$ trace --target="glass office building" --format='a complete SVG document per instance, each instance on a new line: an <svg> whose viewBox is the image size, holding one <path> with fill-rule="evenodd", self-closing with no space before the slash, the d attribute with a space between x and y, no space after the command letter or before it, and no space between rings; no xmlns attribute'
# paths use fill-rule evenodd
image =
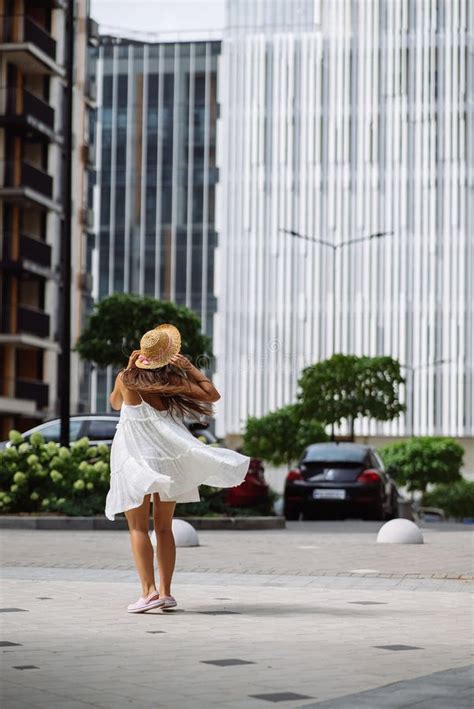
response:
<svg viewBox="0 0 474 709"><path fill-rule="evenodd" d="M98 160L97 184L94 197L96 243L93 257L94 293L96 300L117 292L142 294L172 301L193 309L201 318L203 332L212 337L216 302L213 290L214 255L216 236L214 225L216 169L216 121L217 117L216 74L220 44L215 42L144 43L102 35L97 51L98 107L96 121ZM106 409L111 372L95 372L93 376L93 399L98 409Z"/></svg>
<svg viewBox="0 0 474 709"><path fill-rule="evenodd" d="M448 434L469 438L474 434L473 251L474 228L472 207L473 143L474 65L472 4L464 0L393 0L274 0L231 0L228 4L228 28L222 47L219 81L218 163L220 172L217 212L219 244L216 254L216 293L219 305L215 324L216 384L223 394L218 406L218 434L241 431L249 415L260 416L296 399L297 379L303 367L328 357L334 352L396 356L405 367L407 413L394 423L376 425L367 421L358 422L358 435Z"/></svg>

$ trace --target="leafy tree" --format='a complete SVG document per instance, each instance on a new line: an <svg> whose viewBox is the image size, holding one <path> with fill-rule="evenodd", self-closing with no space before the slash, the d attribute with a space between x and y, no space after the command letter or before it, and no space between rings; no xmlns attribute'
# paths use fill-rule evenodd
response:
<svg viewBox="0 0 474 709"><path fill-rule="evenodd" d="M322 424L315 420L310 420L303 418L300 404L291 404L270 413L260 418L250 417L247 422L243 446L244 451L248 455L268 461L275 465L287 464L289 467L293 461L297 460L306 446L312 443L324 441L328 439Z"/></svg>
<svg viewBox="0 0 474 709"><path fill-rule="evenodd" d="M212 356L209 338L201 333L199 317L188 308L167 301L157 300L151 297L131 294L114 294L103 299L95 305L94 311L89 317L88 322L77 343L76 348L82 358L93 362L100 367L111 365L118 368L126 364L131 351L139 348L139 342L143 333L162 323L170 323L176 326L181 332L183 353L194 360L201 358L200 366L209 366L207 358Z"/></svg>
<svg viewBox="0 0 474 709"><path fill-rule="evenodd" d="M396 442L388 445L381 449L380 452L388 473L392 475L400 485L406 485L410 492L418 491L425 492L429 483L451 483L461 480L460 469L463 462L463 448L453 438L439 437L416 437L406 441Z"/></svg>
<svg viewBox="0 0 474 709"><path fill-rule="evenodd" d="M375 357L335 354L330 358L305 368L299 380L300 393L299 397L304 415L308 418L323 421L327 424L338 424L345 419L350 421L352 439L354 436L354 423L358 416L366 417L381 421L389 421L397 417L406 408L399 401L398 389L400 384L404 382L398 361L388 356Z"/></svg>

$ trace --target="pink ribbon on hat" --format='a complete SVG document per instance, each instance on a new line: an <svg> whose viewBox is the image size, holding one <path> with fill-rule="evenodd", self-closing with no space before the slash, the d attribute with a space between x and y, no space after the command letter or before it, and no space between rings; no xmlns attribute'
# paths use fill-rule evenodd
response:
<svg viewBox="0 0 474 709"><path fill-rule="evenodd" d="M138 360L143 364L149 365L151 363L149 359L147 359L144 355L140 354L138 357Z"/></svg>

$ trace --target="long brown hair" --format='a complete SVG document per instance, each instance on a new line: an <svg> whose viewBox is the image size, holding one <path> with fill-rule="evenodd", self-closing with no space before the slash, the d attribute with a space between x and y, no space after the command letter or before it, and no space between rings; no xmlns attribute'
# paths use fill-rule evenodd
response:
<svg viewBox="0 0 474 709"><path fill-rule="evenodd" d="M209 403L200 401L182 393L183 384L189 380L184 369L168 364L157 369L151 370L134 367L123 370L122 381L127 388L141 393L158 394L163 400L171 414L190 415L212 415L212 407Z"/></svg>

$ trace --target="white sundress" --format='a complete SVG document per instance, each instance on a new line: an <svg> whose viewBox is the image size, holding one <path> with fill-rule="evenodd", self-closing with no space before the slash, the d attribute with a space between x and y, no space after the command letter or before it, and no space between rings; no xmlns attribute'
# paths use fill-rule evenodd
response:
<svg viewBox="0 0 474 709"><path fill-rule="evenodd" d="M115 520L115 514L141 506L145 495L158 492L162 501L196 502L200 500L198 485L203 484L218 487L233 487L243 482L248 469L250 458L230 449L209 446L194 437L177 413L174 419L169 411L159 411L143 400L139 405L122 404L117 430L112 444L110 466L111 470L110 485L105 504L105 515L110 520Z"/></svg>

